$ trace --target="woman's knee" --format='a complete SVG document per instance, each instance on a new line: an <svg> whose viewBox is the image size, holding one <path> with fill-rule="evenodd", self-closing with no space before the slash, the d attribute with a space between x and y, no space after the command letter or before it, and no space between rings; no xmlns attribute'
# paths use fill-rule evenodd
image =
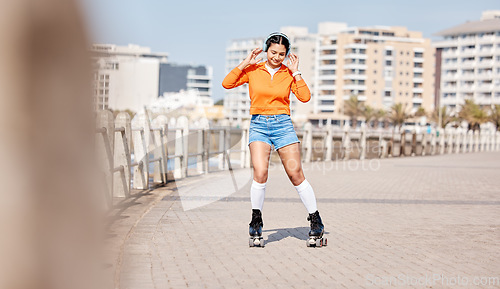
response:
<svg viewBox="0 0 500 289"><path fill-rule="evenodd" d="M266 183L268 178L268 174L267 170L254 170L254 174L253 178L256 182L261 183Z"/></svg>
<svg viewBox="0 0 500 289"><path fill-rule="evenodd" d="M305 179L305 177L302 170L296 170L298 171L291 172L289 175L290 180L294 186L297 186L301 184Z"/></svg>

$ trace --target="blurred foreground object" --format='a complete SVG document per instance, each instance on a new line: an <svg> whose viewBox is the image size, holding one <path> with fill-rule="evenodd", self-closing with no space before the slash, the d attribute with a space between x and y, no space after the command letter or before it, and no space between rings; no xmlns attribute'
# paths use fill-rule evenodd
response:
<svg viewBox="0 0 500 289"><path fill-rule="evenodd" d="M84 27L75 0L0 0L0 64L0 183L2 188L0 197L0 288L12 289L37 288L99 288L97 282L99 247L99 215L94 197L95 191L92 179L94 132L92 120L90 81L90 69L86 51L88 46Z"/></svg>

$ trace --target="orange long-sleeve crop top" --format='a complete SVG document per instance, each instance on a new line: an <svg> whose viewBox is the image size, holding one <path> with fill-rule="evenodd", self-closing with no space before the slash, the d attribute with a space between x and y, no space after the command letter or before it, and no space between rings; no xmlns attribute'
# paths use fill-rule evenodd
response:
<svg viewBox="0 0 500 289"><path fill-rule="evenodd" d="M309 101L311 97L310 91L304 80L296 81L292 76L292 74L288 67L281 65L280 69L276 72L272 78L265 66L265 62L248 66L242 70L237 67L232 70L223 80L222 85L224 88L229 89L248 83L249 85L249 92L251 101L250 114L263 114L267 115L276 114L286 114L290 115L290 101L289 97L290 89L301 102L305 102Z"/></svg>

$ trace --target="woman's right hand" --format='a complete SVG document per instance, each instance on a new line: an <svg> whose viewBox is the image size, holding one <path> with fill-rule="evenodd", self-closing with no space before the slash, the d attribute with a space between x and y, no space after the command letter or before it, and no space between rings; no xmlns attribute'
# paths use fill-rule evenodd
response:
<svg viewBox="0 0 500 289"><path fill-rule="evenodd" d="M260 62L261 60L262 62L262 58L256 58L262 51L262 49L260 48L256 48L252 50L242 62L238 66L239 69L242 70L249 65L252 65Z"/></svg>

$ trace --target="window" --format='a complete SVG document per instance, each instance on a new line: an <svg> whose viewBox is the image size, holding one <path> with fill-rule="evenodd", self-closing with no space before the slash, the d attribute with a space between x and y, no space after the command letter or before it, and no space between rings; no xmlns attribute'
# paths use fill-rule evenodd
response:
<svg viewBox="0 0 500 289"><path fill-rule="evenodd" d="M386 50L386 56L392 56L392 50Z"/></svg>
<svg viewBox="0 0 500 289"><path fill-rule="evenodd" d="M385 65L388 66L392 66L392 61L388 60L386 60Z"/></svg>
<svg viewBox="0 0 500 289"><path fill-rule="evenodd" d="M384 96L389 97L391 96L391 91L385 91L384 94Z"/></svg>

